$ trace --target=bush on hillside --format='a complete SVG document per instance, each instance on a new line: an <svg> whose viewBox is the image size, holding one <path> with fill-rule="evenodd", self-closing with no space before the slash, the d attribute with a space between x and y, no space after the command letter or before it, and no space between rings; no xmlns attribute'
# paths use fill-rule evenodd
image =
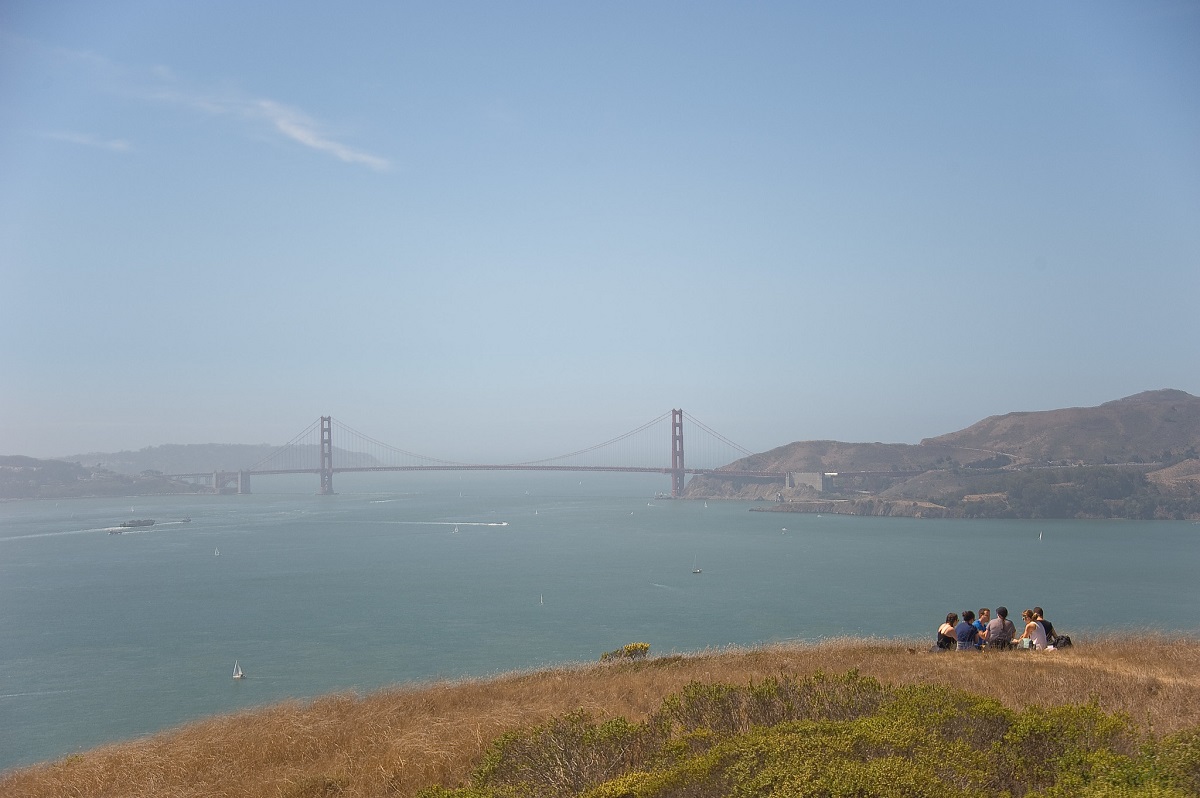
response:
<svg viewBox="0 0 1200 798"><path fill-rule="evenodd" d="M421 798L634 798L778 795L790 797L852 795L901 796L1027 796L1110 795L1176 798L1196 794L1200 783L1200 731L1191 730L1160 740L1139 740L1127 719L1103 712L1095 705L1030 708L1016 713L994 700L939 685L888 687L852 671L842 676L770 679L747 686L694 683L666 699L645 723L633 724L622 718L600 721L581 710L495 740L467 788L425 790Z"/></svg>
<svg viewBox="0 0 1200 798"><path fill-rule="evenodd" d="M636 642L625 645L621 648L602 654L600 660L602 662L608 662L622 660L636 660L643 659L648 655L650 648L650 644L643 642Z"/></svg>

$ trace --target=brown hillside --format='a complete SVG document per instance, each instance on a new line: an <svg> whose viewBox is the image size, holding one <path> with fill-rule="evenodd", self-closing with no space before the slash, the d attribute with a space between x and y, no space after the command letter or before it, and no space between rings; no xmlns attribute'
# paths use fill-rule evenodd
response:
<svg viewBox="0 0 1200 798"><path fill-rule="evenodd" d="M1195 728L1200 721L1200 643L1192 638L1146 634L1131 646L1127 637L1102 637L1071 629L1079 640L1073 648L1044 653L926 654L937 619L931 619L930 638L919 640L832 641L817 646L785 646L665 657L638 662L569 668L503 676L485 681L398 687L362 696L341 693L309 702L296 701L201 721L148 737L75 754L56 761L0 774L0 794L8 798L58 798L65 796L140 798L239 798L243 796L409 798L434 785L456 786L465 783L497 736L581 708L597 716L644 720L666 697L693 682L744 685L791 674L840 673L853 669L891 685L920 684L955 685L1013 708L1096 702L1103 711L1124 713L1138 728L1164 735Z"/></svg>
<svg viewBox="0 0 1200 798"><path fill-rule="evenodd" d="M1159 390L1145 392L1094 407L1011 413L987 418L963 430L923 440L921 445L956 446L1006 452L1024 462L1061 461L1090 464L1129 462L1152 462L1164 459L1164 454L1180 456L1189 448L1200 449L1200 398L1178 390Z"/></svg>
<svg viewBox="0 0 1200 798"><path fill-rule="evenodd" d="M800 475L790 488L777 479L697 475L686 485L685 498L721 498L781 500L785 502L811 501L824 495L813 474L836 472L839 476L826 481L823 490L855 495L870 494L898 500L932 500L960 492L973 477L983 475L990 469L1041 466L1045 464L1075 465L1177 462L1183 458L1200 459L1200 398L1179 390L1148 391L1094 407L1011 413L990 417L962 430L923 440L920 444L850 443L828 440L796 442L735 461L725 468L732 471L791 472ZM1150 472L1149 479L1167 495L1186 498L1200 494L1200 473L1185 466Z"/></svg>
<svg viewBox="0 0 1200 798"><path fill-rule="evenodd" d="M931 469L942 459L955 457L957 450L952 446L870 443L849 443L827 440L796 442L739 460L729 467L737 470L815 472L844 471L917 471Z"/></svg>
<svg viewBox="0 0 1200 798"><path fill-rule="evenodd" d="M1200 459L1188 459L1169 467L1152 471L1146 475L1149 480L1164 489L1178 494L1189 495L1195 495L1200 494Z"/></svg>

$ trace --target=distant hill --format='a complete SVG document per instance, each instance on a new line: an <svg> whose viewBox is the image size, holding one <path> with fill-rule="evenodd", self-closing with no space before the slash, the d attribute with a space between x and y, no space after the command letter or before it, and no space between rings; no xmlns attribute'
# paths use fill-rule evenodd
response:
<svg viewBox="0 0 1200 798"><path fill-rule="evenodd" d="M987 418L963 430L923 440L921 445L965 447L1008 453L1019 462L1069 462L1074 464L1143 463L1166 461L1179 457L1190 449L1193 457L1200 448L1200 398L1179 390L1159 390L1144 392L1095 407L1062 409L1036 412L1017 412Z"/></svg>
<svg viewBox="0 0 1200 798"><path fill-rule="evenodd" d="M55 460L43 460L22 456L0 456L0 499L60 498L143 495L200 492L203 488L150 473L137 475L119 474L111 470Z"/></svg>
<svg viewBox="0 0 1200 798"><path fill-rule="evenodd" d="M959 452L953 446L871 443L849 443L829 440L796 442L744 458L727 467L737 470L814 472L851 471L905 471L931 469L953 458Z"/></svg>
<svg viewBox="0 0 1200 798"><path fill-rule="evenodd" d="M727 470L789 472L797 475L794 486L750 478L694 477L683 494L688 498L775 499L779 510L890 515L1015 517L1077 517L1200 518L1200 398L1175 389L1143 392L1096 407L1013 413L990 417L962 430L923 440L919 445L825 441L798 441L730 463Z"/></svg>
<svg viewBox="0 0 1200 798"><path fill-rule="evenodd" d="M170 479L163 475L246 470L262 462L281 448L273 445L190 444L168 444L134 451L111 453L92 452L53 460L42 460L18 455L0 456L0 499L61 498L92 496L125 496L173 493L201 493L210 491L210 486ZM369 467L379 465L378 461L370 455L347 452L334 448L335 461L339 467ZM315 445L291 447L288 457L294 462L317 462L320 456Z"/></svg>
<svg viewBox="0 0 1200 798"><path fill-rule="evenodd" d="M962 430L923 440L920 444L850 443L828 440L795 442L730 463L729 469L808 472L899 471L926 470L952 464L969 467L1043 465L1049 462L1077 465L1123 463L1151 463L1195 457L1200 449L1200 398L1178 390L1149 391L1094 407L1015 413L990 417Z"/></svg>
<svg viewBox="0 0 1200 798"><path fill-rule="evenodd" d="M61 459L86 465L96 465L121 474L140 474L146 471L156 471L169 474L248 470L279 451L281 447L273 445L211 444L169 444L144 448L137 451L123 451L115 453L90 453L70 456ZM347 452L335 446L334 451L335 463L340 467L367 467L380 465L371 455ZM294 446L288 456L295 461L319 462L318 446Z"/></svg>

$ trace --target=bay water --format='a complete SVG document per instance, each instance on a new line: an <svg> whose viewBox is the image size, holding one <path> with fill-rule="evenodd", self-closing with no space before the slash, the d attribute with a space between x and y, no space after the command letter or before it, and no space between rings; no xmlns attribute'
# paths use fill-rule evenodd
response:
<svg viewBox="0 0 1200 798"><path fill-rule="evenodd" d="M764 503L666 500L654 497L670 485L661 475L499 473L337 475L335 496L314 496L316 477L260 478L252 495L22 501L0 504L0 770L155 732L209 715L334 692L588 662L629 642L649 642L652 654L840 637L918 638L929 641L947 612L1005 604L1013 615L1040 604L1058 629L1080 639L1098 631L1127 633L1132 642L1145 629L1196 635L1200 525L1186 522L925 520L750 512ZM111 534L121 520L155 518L155 525ZM231 679L235 659L248 678Z"/></svg>

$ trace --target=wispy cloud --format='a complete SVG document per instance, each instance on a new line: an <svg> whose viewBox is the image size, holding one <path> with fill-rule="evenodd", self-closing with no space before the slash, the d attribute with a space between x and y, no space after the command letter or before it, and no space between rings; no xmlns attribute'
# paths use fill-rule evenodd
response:
<svg viewBox="0 0 1200 798"><path fill-rule="evenodd" d="M213 92L184 88L171 67L159 64L144 70L133 70L92 52L53 48L38 48L59 62L80 66L108 90L139 101L173 104L214 116L226 116L264 127L276 135L349 164L364 166L381 173L392 169L389 159L348 145L331 134L323 124L305 111L270 98L255 97L236 89ZM130 143L122 139L105 140L79 133L54 133L48 137L75 144L123 152L132 149Z"/></svg>
<svg viewBox="0 0 1200 798"><path fill-rule="evenodd" d="M261 99L254 102L254 106L281 134L301 144L316 150L328 153L344 162L364 165L377 171L387 171L391 166L387 159L357 150L326 137L320 130L320 126L305 114L297 110L273 101Z"/></svg>
<svg viewBox="0 0 1200 798"><path fill-rule="evenodd" d="M51 132L44 134L45 138L57 141L88 147L107 150L115 152L127 152L133 149L131 144L125 139L113 139L105 140L86 134L71 132Z"/></svg>
<svg viewBox="0 0 1200 798"><path fill-rule="evenodd" d="M248 98L235 91L216 95L178 89L168 68L159 66L153 72L156 82L154 87L139 94L145 99L181 105L206 114L238 118L254 123L266 123L275 133L311 149L331 155L342 162L364 166L379 172L388 171L392 166L388 159L350 146L335 139L326 131L321 123L301 110L269 98Z"/></svg>

